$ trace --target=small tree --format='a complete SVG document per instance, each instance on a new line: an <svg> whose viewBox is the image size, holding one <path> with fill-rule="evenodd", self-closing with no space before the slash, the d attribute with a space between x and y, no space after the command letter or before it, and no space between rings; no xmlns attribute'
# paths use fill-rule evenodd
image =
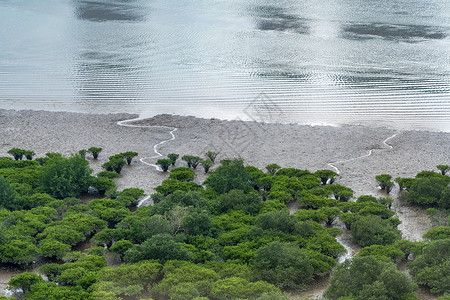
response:
<svg viewBox="0 0 450 300"><path fill-rule="evenodd" d="M102 166L105 170L110 171L114 171L118 174L120 174L121 171L126 162L124 159L120 158L114 158L109 161L103 164Z"/></svg>
<svg viewBox="0 0 450 300"><path fill-rule="evenodd" d="M78 151L78 153L81 157L85 158L86 157L86 153L89 152L85 149L82 149Z"/></svg>
<svg viewBox="0 0 450 300"><path fill-rule="evenodd" d="M25 292L29 291L30 290L32 285L45 282L43 278L39 275L28 272L24 272L16 276L13 276L9 282L9 283L8 289L12 290L15 289L21 289Z"/></svg>
<svg viewBox="0 0 450 300"><path fill-rule="evenodd" d="M99 155L99 154L102 150L102 148L96 147L90 147L87 151L91 153L92 154L94 159L97 159Z"/></svg>
<svg viewBox="0 0 450 300"><path fill-rule="evenodd" d="M106 191L112 188L116 188L116 185L113 180L108 178L102 177L94 177L92 181L92 186L96 188L98 191L100 195L104 195Z"/></svg>
<svg viewBox="0 0 450 300"><path fill-rule="evenodd" d="M377 175L375 178L379 185L381 189L383 189L387 192L385 193L390 193L390 192L395 184L391 181L392 177L391 175L387 174L380 174L382 175Z"/></svg>
<svg viewBox="0 0 450 300"><path fill-rule="evenodd" d="M335 176L336 177L340 175L331 170L319 170L314 173L314 175L315 175L320 179L323 185L326 185L329 180L331 185L335 180Z"/></svg>
<svg viewBox="0 0 450 300"><path fill-rule="evenodd" d="M212 167L213 163L212 161L208 159L209 160L202 160L200 163L202 166L204 170L205 174L207 174L208 173L210 168Z"/></svg>
<svg viewBox="0 0 450 300"><path fill-rule="evenodd" d="M188 155L184 155L182 158L182 160L186 161L186 162L188 165L188 167L192 167L194 170L199 165L202 160L200 157L196 156Z"/></svg>
<svg viewBox="0 0 450 300"><path fill-rule="evenodd" d="M169 168L172 163L172 160L170 159L158 159L156 162L156 164L160 166L163 172L167 172Z"/></svg>
<svg viewBox="0 0 450 300"><path fill-rule="evenodd" d="M176 161L179 157L179 154L173 153L169 153L168 156L168 160L169 158L172 162L172 166L174 166L176 162Z"/></svg>
<svg viewBox="0 0 450 300"><path fill-rule="evenodd" d="M446 173L450 170L450 166L448 165L437 165L436 167L440 170L442 175L446 175Z"/></svg>
<svg viewBox="0 0 450 300"><path fill-rule="evenodd" d="M266 166L266 168L268 172L270 175L274 175L280 168L281 170L281 166L280 166L277 164L270 164Z"/></svg>
<svg viewBox="0 0 450 300"><path fill-rule="evenodd" d="M214 163L216 158L219 153L220 152L218 152L209 151L205 153L205 156Z"/></svg>
<svg viewBox="0 0 450 300"><path fill-rule="evenodd" d="M13 156L15 160L20 160L22 159L24 155L26 150L21 149L17 148L11 148L7 153L12 155Z"/></svg>
<svg viewBox="0 0 450 300"><path fill-rule="evenodd" d="M123 259L126 251L133 247L133 244L128 240L120 240L116 242L110 247L110 249L111 251L116 254L119 255L120 258Z"/></svg>
<svg viewBox="0 0 450 300"><path fill-rule="evenodd" d="M171 179L175 179L181 181L193 181L195 177L195 172L189 168L185 167L179 167L171 170L169 178Z"/></svg>
<svg viewBox="0 0 450 300"><path fill-rule="evenodd" d="M121 156L125 159L126 159L127 164L130 165L132 161L133 158L139 155L138 154L137 152L129 151L127 152L121 153Z"/></svg>
<svg viewBox="0 0 450 300"><path fill-rule="evenodd" d="M27 160L32 160L34 155L35 155L35 152L31 150L27 150L22 153L25 155L25 156Z"/></svg>

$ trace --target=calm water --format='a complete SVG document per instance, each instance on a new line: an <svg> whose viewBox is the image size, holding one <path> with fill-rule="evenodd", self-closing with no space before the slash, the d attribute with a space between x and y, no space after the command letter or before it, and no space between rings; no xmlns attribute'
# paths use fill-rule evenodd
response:
<svg viewBox="0 0 450 300"><path fill-rule="evenodd" d="M426 129L450 131L450 1L446 0L302 0L281 1L251 0L194 1L172 0L0 0L0 108L25 108L90 112L136 112L149 116L161 113L191 114L196 116L323 124L355 123L385 125L400 129Z"/></svg>

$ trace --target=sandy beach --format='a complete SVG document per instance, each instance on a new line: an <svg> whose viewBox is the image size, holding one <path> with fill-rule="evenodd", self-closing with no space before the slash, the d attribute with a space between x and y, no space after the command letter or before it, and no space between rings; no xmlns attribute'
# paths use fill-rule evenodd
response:
<svg viewBox="0 0 450 300"><path fill-rule="evenodd" d="M437 164L450 164L450 133L417 131L397 131L387 128L377 128L361 126L312 126L234 121L226 121L215 119L204 119L187 116L161 115L148 119L123 123L139 127L119 126L118 121L133 119L138 116L127 114L86 114L61 112L0 110L0 156L8 156L7 151L14 147L34 150L39 158L49 152L59 152L67 155L94 146L104 148L98 160L88 158L95 173L101 171L101 164L107 161L110 155L126 151L135 151L139 153L139 157L133 161L132 165L124 167L121 178L117 180L118 188L135 187L143 188L148 195L169 175L149 166L157 160L153 145L168 140L156 149L163 155L170 153L189 154L201 156L209 150L220 152L218 159L242 157L246 163L263 169L267 164L276 163L284 167L292 167L314 171L320 169L338 169L342 177L338 183L351 187L357 196L364 194L384 195L377 187L374 177L379 174L388 173L395 177L410 177L423 170L433 170ZM426 230L429 220L422 212L398 204L394 207L403 223L401 227L408 228L405 238L417 241ZM205 177L199 168L196 182L202 182ZM174 133L175 139L169 133L172 128L178 128ZM414 217L414 221L407 221L410 215ZM180 166L184 163L180 161L176 164Z"/></svg>

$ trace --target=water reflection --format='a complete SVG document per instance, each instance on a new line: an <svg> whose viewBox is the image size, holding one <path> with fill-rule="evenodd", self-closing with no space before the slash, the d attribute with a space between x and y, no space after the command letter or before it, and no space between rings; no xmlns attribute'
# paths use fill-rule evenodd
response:
<svg viewBox="0 0 450 300"><path fill-rule="evenodd" d="M94 0L90 1L82 0L78 0L73 3L76 9L76 15L78 19L98 22L109 21L145 21L145 16L142 10L136 5L135 1L129 0L114 0L110 1Z"/></svg>
<svg viewBox="0 0 450 300"><path fill-rule="evenodd" d="M253 9L256 13L256 22L258 30L269 31L288 31L297 33L302 34L306 34L310 31L305 21L305 20L293 14L288 13L286 8L284 8L273 6L257 6Z"/></svg>
<svg viewBox="0 0 450 300"><path fill-rule="evenodd" d="M343 37L353 39L369 39L377 37L390 40L413 41L419 39L443 39L447 37L447 35L442 29L435 27L419 25L401 25L389 24L367 23L363 23L361 24L348 24L343 26Z"/></svg>

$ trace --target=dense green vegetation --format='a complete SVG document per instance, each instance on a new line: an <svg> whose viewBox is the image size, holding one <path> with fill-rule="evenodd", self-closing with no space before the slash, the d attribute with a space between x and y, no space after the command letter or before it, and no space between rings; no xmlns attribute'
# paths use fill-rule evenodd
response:
<svg viewBox="0 0 450 300"><path fill-rule="evenodd" d="M167 179L155 188L154 205L135 208L140 198L144 196L143 190L132 188L117 192L114 180L120 173L112 167L94 176L87 160L79 154L66 157L50 152L45 159L27 160L0 158L0 265L25 268L38 261L43 262L37 274L26 272L12 278L9 284L10 289L23 289L22 299L203 299L286 299L282 292L302 290L314 280L328 274L336 267L326 296L331 299L416 299L411 293L418 287L406 275L395 268L395 262L406 259L411 253L416 259L407 265L418 284L430 286L432 292L441 293L448 291L449 239L448 223L438 226L425 235L429 242L411 242L402 240L397 227L400 223L390 208L392 200L365 195L349 202L355 195L350 188L333 183L338 174L328 170L309 171L269 164L266 172L251 166L245 166L241 159L223 160L213 169L213 161L219 153L207 152L208 161L189 155L182 156L187 166L172 168ZM337 259L346 249L334 238L343 231L333 226L338 219L343 222L357 243L364 247L357 257L338 266ZM442 189L436 194L436 207L446 207L445 186L440 185L449 177L438 173L422 173L408 185L409 193L417 190L420 199L424 190L412 188L420 179L439 179L432 188ZM195 183L195 166L209 164L207 172L209 176L203 184ZM126 152L110 157L111 166L120 159L123 165L138 153ZM87 240L97 245L84 252L74 251L76 247ZM92 187L98 191L97 196L89 201L79 200ZM291 215L285 205L295 200L301 208ZM178 154L166 160L167 170L176 164ZM112 259L122 263L113 267L107 265Z"/></svg>

